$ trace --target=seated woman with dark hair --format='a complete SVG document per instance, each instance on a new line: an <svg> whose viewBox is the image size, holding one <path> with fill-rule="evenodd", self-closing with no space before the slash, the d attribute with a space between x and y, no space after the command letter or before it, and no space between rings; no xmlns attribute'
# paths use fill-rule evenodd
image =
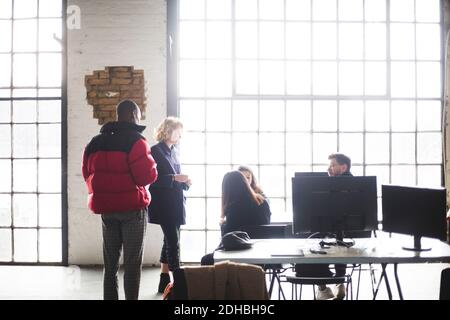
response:
<svg viewBox="0 0 450 320"><path fill-rule="evenodd" d="M243 226L249 226L269 224L271 213L268 202L263 195L254 191L249 182L241 171L232 171L225 174L222 183L222 206L220 220L221 230L222 236L228 232L237 231L241 231ZM214 265L213 253L209 253L202 257L201 262L202 265Z"/></svg>
<svg viewBox="0 0 450 320"><path fill-rule="evenodd" d="M268 203L264 196L254 191L251 187L248 181L242 172L238 171L232 171L225 174L222 184L222 196L221 225L222 235L229 232L240 230L241 227L251 225L258 225L269 224L270 222L271 211Z"/></svg>

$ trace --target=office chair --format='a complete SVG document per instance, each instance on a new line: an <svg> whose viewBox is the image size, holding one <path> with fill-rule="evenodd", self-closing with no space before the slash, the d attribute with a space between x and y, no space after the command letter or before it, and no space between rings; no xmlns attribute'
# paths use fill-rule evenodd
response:
<svg viewBox="0 0 450 320"><path fill-rule="evenodd" d="M239 230L247 232L252 239L268 239L283 238L287 238L291 229L291 223L270 223L272 224L260 225L249 225L241 227Z"/></svg>
<svg viewBox="0 0 450 320"><path fill-rule="evenodd" d="M316 286L323 285L342 284L346 284L346 294L345 296L347 300L350 293L350 299L353 300L353 288L352 281L353 271L356 269L352 266L347 265L347 269L351 270L344 275L338 277L331 274L328 276L318 276L314 275L314 269L315 269L312 265L308 273L308 265L297 265L297 268L294 264L294 268L295 272L294 275L286 275L283 280L291 284L291 295L294 300L301 299L302 293L303 285L312 285L313 291L313 297L316 301ZM298 273L301 269L302 273ZM299 266L303 268L298 268Z"/></svg>
<svg viewBox="0 0 450 320"><path fill-rule="evenodd" d="M340 277L332 276L333 275L320 277L314 276L313 272L308 275L308 269L300 265L301 269L305 270L302 276L296 273L295 275L289 275L285 277L285 281L291 283L292 287L292 297L301 299L302 289L302 285L313 285L314 297L316 300L315 285L346 284L346 299L348 299L350 292L350 298L353 299L353 283L352 279L355 271L358 271L358 275L356 299L359 299L359 292L361 272L364 270L361 264L347 264L346 269L347 270L345 275ZM371 238L371 231L357 231L355 232L347 232L346 235L349 238ZM376 280L372 264L369 264L369 268L371 279L372 291L373 293L375 289L374 282L376 285ZM324 235L320 233L314 234L305 233L296 236L303 238L316 237L321 237ZM298 294L297 286L300 286L300 293ZM295 271L295 264L294 269Z"/></svg>
<svg viewBox="0 0 450 320"><path fill-rule="evenodd" d="M268 298L264 271L258 266L247 264L225 261L209 266L200 266L182 267L173 271L173 282L171 287L166 290L164 297L167 300L267 300Z"/></svg>
<svg viewBox="0 0 450 320"><path fill-rule="evenodd" d="M346 286L346 296L347 301L350 293L350 299L353 300L352 274L346 274L341 277L308 277L287 275L285 281L291 283L292 287L291 294L292 294L292 298L296 300L301 299L302 293L302 289L303 285L312 285L313 291L313 296L316 301L316 285L345 284ZM298 290L298 284L300 288L300 293Z"/></svg>

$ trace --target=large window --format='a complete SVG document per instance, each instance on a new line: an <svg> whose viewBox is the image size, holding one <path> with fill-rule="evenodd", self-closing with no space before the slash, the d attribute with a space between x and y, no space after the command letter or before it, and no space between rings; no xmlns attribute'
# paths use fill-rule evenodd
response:
<svg viewBox="0 0 450 320"><path fill-rule="evenodd" d="M182 170L192 176L193 184L187 195L187 222L182 231L182 261L198 261L205 252L211 252L219 242L219 225L221 185L223 174L240 164L248 164L253 168L264 191L269 197L274 220L292 220L291 179L295 171L324 171L327 167L329 154L338 151L348 154L353 161L352 172L357 175L377 175L378 184L389 183L407 185L438 186L442 184L442 36L440 0L179 0L177 22L177 58L178 74L177 112L186 125L181 147Z"/></svg>
<svg viewBox="0 0 450 320"><path fill-rule="evenodd" d="M62 180L62 56L62 31L63 19L62 14L63 0L0 0L0 178L0 263L63 263Z"/></svg>

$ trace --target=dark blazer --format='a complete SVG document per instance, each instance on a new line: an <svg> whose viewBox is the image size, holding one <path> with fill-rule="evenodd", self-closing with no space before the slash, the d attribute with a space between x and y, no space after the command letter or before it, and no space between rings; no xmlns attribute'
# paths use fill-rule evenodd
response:
<svg viewBox="0 0 450 320"><path fill-rule="evenodd" d="M170 149L163 141L151 147L151 152L157 164L158 178L149 188L152 200L148 208L149 218L149 223L171 225L181 225L185 224L185 199L183 191L188 189L187 185L173 180L174 174L180 174L180 165L177 154L177 150L174 146Z"/></svg>
<svg viewBox="0 0 450 320"><path fill-rule="evenodd" d="M234 231L240 231L242 226L256 225L260 225L269 224L270 222L271 210L266 199L261 205L257 205L257 204L250 200L246 201L241 200L232 204L228 207L224 213L226 218L226 222L222 226L222 235L229 232Z"/></svg>
<svg viewBox="0 0 450 320"><path fill-rule="evenodd" d="M353 174L349 171L347 171L343 173L339 176L349 176L353 177Z"/></svg>

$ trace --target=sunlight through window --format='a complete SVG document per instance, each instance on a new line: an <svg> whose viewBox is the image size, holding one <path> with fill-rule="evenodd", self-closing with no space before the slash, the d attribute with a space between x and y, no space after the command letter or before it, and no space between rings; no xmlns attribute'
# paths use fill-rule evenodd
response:
<svg viewBox="0 0 450 320"><path fill-rule="evenodd" d="M344 152L353 160L352 170L355 175L377 175L379 189L382 183L435 186L441 186L442 158L442 56L440 0L180 0L180 10L178 20L179 31L178 82L171 85L178 88L178 114L187 126L181 147L190 152L182 153L184 170L194 177L195 185L186 193L196 216L182 231L187 242L196 243L196 249L182 249L184 259L193 259L204 254L207 248L212 248L219 231L218 220L220 213L220 187L224 172L245 163L253 168L264 191L269 197L273 214L289 222L292 212L290 179L295 171L327 170L329 153ZM8 56L3 59L0 50L0 64L7 64Z"/></svg>

